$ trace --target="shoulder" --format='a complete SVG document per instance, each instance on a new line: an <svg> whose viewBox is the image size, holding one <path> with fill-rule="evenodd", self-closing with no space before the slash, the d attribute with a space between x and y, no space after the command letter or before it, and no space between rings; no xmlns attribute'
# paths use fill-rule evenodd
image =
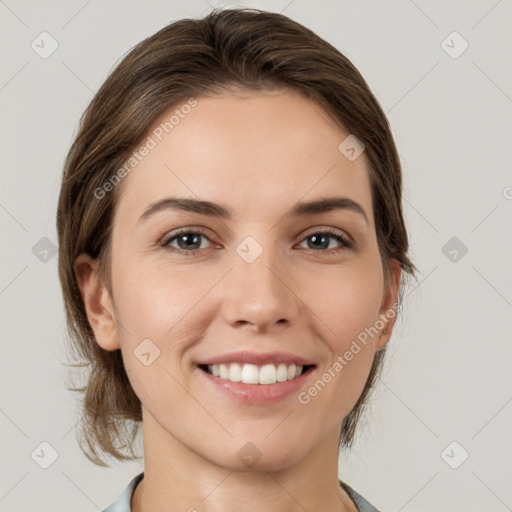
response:
<svg viewBox="0 0 512 512"><path fill-rule="evenodd" d="M349 495L355 503L359 511L360 512L381 512L376 508L361 495L346 483L340 480L339 481L340 485Z"/></svg>
<svg viewBox="0 0 512 512"><path fill-rule="evenodd" d="M137 485L142 479L144 475L144 471L134 477L116 500L115 502L114 502L101 512L131 512L131 499L134 491Z"/></svg>

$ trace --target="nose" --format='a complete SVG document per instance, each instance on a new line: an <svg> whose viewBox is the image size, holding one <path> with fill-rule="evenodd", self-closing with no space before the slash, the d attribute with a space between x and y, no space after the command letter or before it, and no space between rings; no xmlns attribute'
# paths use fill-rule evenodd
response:
<svg viewBox="0 0 512 512"><path fill-rule="evenodd" d="M226 322L233 327L244 326L258 332L266 332L276 328L280 329L294 322L298 317L300 309L300 301L293 291L293 282L289 272L271 249L265 248L261 254L253 261L249 263L236 252L233 253L232 266L231 270L223 281L222 292L222 312Z"/></svg>

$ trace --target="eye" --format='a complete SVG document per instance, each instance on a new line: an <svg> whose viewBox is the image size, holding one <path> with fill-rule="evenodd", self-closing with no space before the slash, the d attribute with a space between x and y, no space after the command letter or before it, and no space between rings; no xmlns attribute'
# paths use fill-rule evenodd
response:
<svg viewBox="0 0 512 512"><path fill-rule="evenodd" d="M211 243L210 238L201 230L192 230L189 228L171 234L163 239L160 245L166 249L190 256L195 254L206 248L202 243L202 239L206 240ZM353 248L354 244L347 237L337 230L331 229L327 229L309 234L302 243L307 242L309 239L311 242L306 249L311 249L316 252L337 252ZM339 247L331 248L330 238L338 241Z"/></svg>
<svg viewBox="0 0 512 512"><path fill-rule="evenodd" d="M329 249L330 243L330 239L335 239L339 243L341 247L332 249L332 252L336 252L353 248L353 243L345 236L341 232L331 229L320 231L309 234L304 240L306 242L311 239L311 243L305 248L313 248L314 251L319 252L329 252L321 249Z"/></svg>
<svg viewBox="0 0 512 512"><path fill-rule="evenodd" d="M183 230L173 234L172 236L164 238L164 239L161 243L162 246L173 251L176 251L183 254L192 255L205 248L201 243L201 238L208 240L210 243L210 240L206 234L199 230L194 231L190 230ZM177 243L177 247L172 245L173 241Z"/></svg>

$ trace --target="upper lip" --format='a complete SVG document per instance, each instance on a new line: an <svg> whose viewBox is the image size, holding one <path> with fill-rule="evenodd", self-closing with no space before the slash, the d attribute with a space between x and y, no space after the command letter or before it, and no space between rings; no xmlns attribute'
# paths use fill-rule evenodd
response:
<svg viewBox="0 0 512 512"><path fill-rule="evenodd" d="M230 363L252 364L256 365L275 364L283 363L289 365L293 363L298 366L306 366L315 364L303 357L291 353L281 352L274 352L260 353L248 351L239 351L237 352L232 352L213 357L197 363L199 365L212 365Z"/></svg>

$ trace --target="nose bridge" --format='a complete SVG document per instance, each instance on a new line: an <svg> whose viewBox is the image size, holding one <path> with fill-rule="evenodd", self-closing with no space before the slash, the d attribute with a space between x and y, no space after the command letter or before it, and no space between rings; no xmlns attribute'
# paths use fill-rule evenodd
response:
<svg viewBox="0 0 512 512"><path fill-rule="evenodd" d="M286 276L283 270L285 266L273 246L272 237L267 236L263 242L263 236L258 237L259 241L254 237L249 236L236 246L233 254L232 269L227 278L223 307L228 323L250 323L259 328L265 328L284 319L290 322L297 313L297 305Z"/></svg>

